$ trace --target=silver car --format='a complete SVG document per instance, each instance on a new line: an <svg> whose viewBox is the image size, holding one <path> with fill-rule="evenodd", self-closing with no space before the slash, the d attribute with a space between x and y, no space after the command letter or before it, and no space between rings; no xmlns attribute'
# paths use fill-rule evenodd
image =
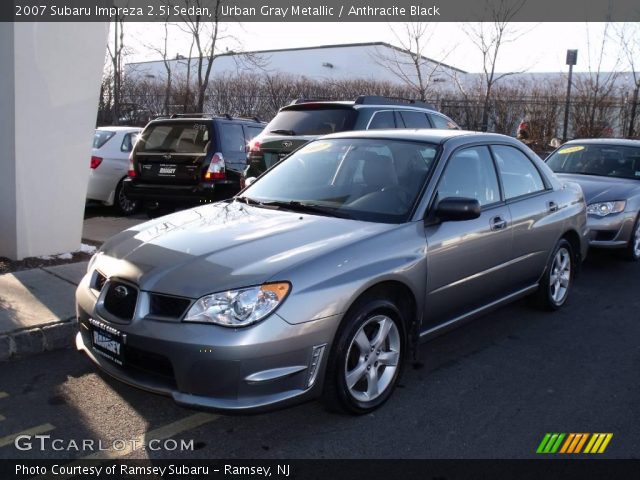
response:
<svg viewBox="0 0 640 480"><path fill-rule="evenodd" d="M575 182L581 185L588 205L588 224L591 232L590 245L594 247L620 249L629 260L640 261L640 140L604 139L591 139L569 141L549 156L546 163L564 180Z"/></svg>
<svg viewBox="0 0 640 480"><path fill-rule="evenodd" d="M77 289L78 346L103 370L122 381L153 392L169 395L179 404L222 410L246 411L286 405L322 396L328 406L361 415L380 406L392 393L408 356L426 339L520 297L532 294L541 306L553 310L565 305L576 271L587 250L586 205L579 185L560 182L547 166L519 141L501 135L439 130L383 131L339 133L314 140L272 168L232 199L166 216L120 233L105 243L89 264L88 272Z"/></svg>

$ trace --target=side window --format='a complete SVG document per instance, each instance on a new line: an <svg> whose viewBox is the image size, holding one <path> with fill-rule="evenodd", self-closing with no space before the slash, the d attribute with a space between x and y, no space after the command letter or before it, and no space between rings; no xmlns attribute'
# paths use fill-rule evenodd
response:
<svg viewBox="0 0 640 480"><path fill-rule="evenodd" d="M492 146L498 167L502 180L505 193L505 198L509 199L541 191L545 189L544 183L538 170L529 158L523 153L514 147L506 146Z"/></svg>
<svg viewBox="0 0 640 480"><path fill-rule="evenodd" d="M406 128L431 128L425 113L414 111L399 111L400 114Z"/></svg>
<svg viewBox="0 0 640 480"><path fill-rule="evenodd" d="M221 144L221 150L223 154L235 155L241 152L244 153L246 145L242 125L238 124L220 123L218 125Z"/></svg>
<svg viewBox="0 0 640 480"><path fill-rule="evenodd" d="M489 151L486 146L469 148L458 151L452 155L441 178L438 188L438 200L450 197L460 197L477 199L481 206L488 205L500 201L500 193L496 171Z"/></svg>
<svg viewBox="0 0 640 480"><path fill-rule="evenodd" d="M393 111L380 111L375 113L368 127L369 130L374 129L379 129L396 128Z"/></svg>
<svg viewBox="0 0 640 480"><path fill-rule="evenodd" d="M137 140L137 138L139 134L137 133L129 133L124 136L123 141L121 145L121 151L124 152L131 152Z"/></svg>
<svg viewBox="0 0 640 480"><path fill-rule="evenodd" d="M436 129L458 129L460 128L446 117L434 114L430 114L429 116L432 123Z"/></svg>

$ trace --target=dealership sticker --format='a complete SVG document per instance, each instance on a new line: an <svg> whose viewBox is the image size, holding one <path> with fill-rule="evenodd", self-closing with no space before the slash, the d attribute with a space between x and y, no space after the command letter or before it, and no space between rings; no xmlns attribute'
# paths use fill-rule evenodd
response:
<svg viewBox="0 0 640 480"><path fill-rule="evenodd" d="M569 147L562 149L557 152L560 154L566 154L573 153L579 151L584 150L585 147L583 146L572 146L574 147Z"/></svg>

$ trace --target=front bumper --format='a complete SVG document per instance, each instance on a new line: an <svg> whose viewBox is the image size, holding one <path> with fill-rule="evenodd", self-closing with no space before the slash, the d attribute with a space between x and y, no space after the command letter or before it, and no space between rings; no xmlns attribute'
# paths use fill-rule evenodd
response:
<svg viewBox="0 0 640 480"><path fill-rule="evenodd" d="M106 373L130 385L156 393L170 396L178 403L186 406L225 411L260 411L291 404L317 397L322 392L322 381L331 343L340 320L339 315L297 325L289 324L276 314L257 324L247 328L233 329L212 325L183 323L179 321L161 321L135 317L128 323L111 322L97 313L95 308L97 299L85 276L76 293L79 330L75 345ZM89 318L93 318L126 334L125 351L125 364L120 366L98 354L92 346ZM310 383L314 351L324 345L314 382Z"/></svg>
<svg viewBox="0 0 640 480"><path fill-rule="evenodd" d="M614 214L603 217L599 217L592 215L588 215L588 220L587 224L590 231L590 239L589 244L591 247L604 248L625 248L628 244L631 238L637 215L636 211L627 211L616 214Z"/></svg>

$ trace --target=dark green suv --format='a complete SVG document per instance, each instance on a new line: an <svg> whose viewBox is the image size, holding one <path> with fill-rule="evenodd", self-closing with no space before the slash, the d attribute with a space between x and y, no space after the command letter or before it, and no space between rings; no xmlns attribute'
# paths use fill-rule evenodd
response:
<svg viewBox="0 0 640 480"><path fill-rule="evenodd" d="M332 133L353 130L362 130L408 128L460 129L458 125L449 118L435 110L433 106L414 100L376 96L359 96L355 101L327 101L297 100L280 109L278 113L266 127L263 132L251 141L247 159L248 167L245 173L245 178L258 176L293 151L319 136Z"/></svg>

